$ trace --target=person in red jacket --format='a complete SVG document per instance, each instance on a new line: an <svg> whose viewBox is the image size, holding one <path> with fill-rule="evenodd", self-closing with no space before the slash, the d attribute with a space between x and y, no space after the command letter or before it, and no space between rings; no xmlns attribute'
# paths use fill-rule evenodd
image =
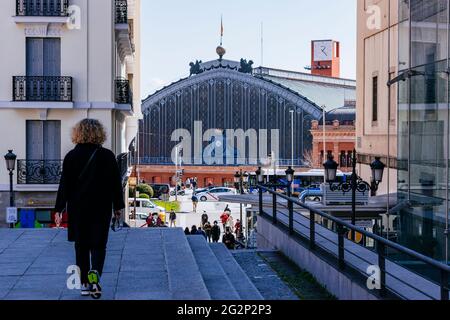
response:
<svg viewBox="0 0 450 320"><path fill-rule="evenodd" d="M224 212L220 217L221 222L223 226L223 230L226 230L226 225L229 218L229 214L228 212Z"/></svg>

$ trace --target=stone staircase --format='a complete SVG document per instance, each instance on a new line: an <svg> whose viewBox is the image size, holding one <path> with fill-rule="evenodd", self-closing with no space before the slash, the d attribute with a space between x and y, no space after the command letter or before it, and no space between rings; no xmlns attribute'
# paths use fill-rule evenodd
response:
<svg viewBox="0 0 450 320"><path fill-rule="evenodd" d="M182 229L124 229L118 232L111 232L102 283L104 293L102 299L109 300L263 300L262 296L231 254L223 244L208 244L202 236L185 236ZM66 230L20 230L0 229L0 300L77 300L82 299L78 290L70 290L66 285L68 277L67 267L75 263L73 245L67 242Z"/></svg>

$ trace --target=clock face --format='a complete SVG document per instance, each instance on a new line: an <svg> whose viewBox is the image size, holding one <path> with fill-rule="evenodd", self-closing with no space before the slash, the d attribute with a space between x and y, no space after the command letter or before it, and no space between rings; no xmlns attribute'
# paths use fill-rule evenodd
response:
<svg viewBox="0 0 450 320"><path fill-rule="evenodd" d="M314 42L314 61L331 61L333 52L332 53L333 42L331 41L318 41Z"/></svg>

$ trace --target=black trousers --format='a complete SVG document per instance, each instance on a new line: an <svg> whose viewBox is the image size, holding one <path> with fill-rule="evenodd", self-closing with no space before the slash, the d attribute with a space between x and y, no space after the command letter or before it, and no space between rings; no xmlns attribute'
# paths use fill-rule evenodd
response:
<svg viewBox="0 0 450 320"><path fill-rule="evenodd" d="M88 284L88 273L90 270L94 270L98 272L101 277L103 271L106 254L106 247L92 247L76 243L75 242L76 262L77 265L80 269L80 279L82 284Z"/></svg>

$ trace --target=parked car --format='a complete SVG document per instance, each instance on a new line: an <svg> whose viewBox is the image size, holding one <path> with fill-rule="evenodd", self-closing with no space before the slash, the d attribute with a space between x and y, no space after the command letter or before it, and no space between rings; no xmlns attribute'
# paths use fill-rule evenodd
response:
<svg viewBox="0 0 450 320"><path fill-rule="evenodd" d="M145 214L150 215L154 213L160 214L161 213L165 213L165 209L156 205L151 201L147 199L143 198L139 198L137 199L136 200L136 213L139 214ZM129 198L129 208L130 214L132 213L135 207L134 200L132 197L130 200Z"/></svg>
<svg viewBox="0 0 450 320"><path fill-rule="evenodd" d="M208 191L216 188L218 187L211 186L210 187L202 188L197 188L194 193L195 194L197 195L201 193L208 192Z"/></svg>
<svg viewBox="0 0 450 320"><path fill-rule="evenodd" d="M169 195L170 191L170 185L168 184L149 184L152 188L154 192L153 198L160 199L165 195Z"/></svg>
<svg viewBox="0 0 450 320"><path fill-rule="evenodd" d="M233 195L237 194L237 190L236 189L220 187L221 188L213 188L207 191L200 193L196 194L197 198L201 201L203 202L208 201L217 201L219 200L219 196L229 195Z"/></svg>

